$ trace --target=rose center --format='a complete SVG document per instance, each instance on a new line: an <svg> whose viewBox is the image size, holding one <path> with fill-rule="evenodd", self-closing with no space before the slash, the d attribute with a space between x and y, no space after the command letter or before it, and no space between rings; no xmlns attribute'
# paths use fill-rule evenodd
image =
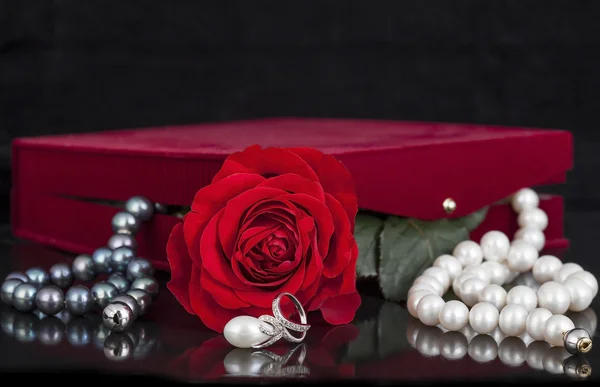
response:
<svg viewBox="0 0 600 387"><path fill-rule="evenodd" d="M266 246L266 249L272 258L279 258L283 256L288 251L289 243L287 239L277 237L274 235L269 235L264 242Z"/></svg>

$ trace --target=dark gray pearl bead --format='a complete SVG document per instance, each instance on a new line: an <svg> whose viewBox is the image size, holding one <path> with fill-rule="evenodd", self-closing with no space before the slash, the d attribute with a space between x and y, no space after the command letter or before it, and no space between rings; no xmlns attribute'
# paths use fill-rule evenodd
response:
<svg viewBox="0 0 600 387"><path fill-rule="evenodd" d="M29 280L28 276L26 275L25 274L25 273L17 271L18 272L13 272L6 276L5 280L12 279L19 279L23 282L28 282Z"/></svg>
<svg viewBox="0 0 600 387"><path fill-rule="evenodd" d="M103 350L105 355L107 359L114 361L122 361L128 359L132 355L134 348L133 342L132 342L130 337L127 334L123 333L112 332L106 339Z"/></svg>
<svg viewBox="0 0 600 387"><path fill-rule="evenodd" d="M137 289L145 291L153 298L157 297L159 290L159 285L156 279L149 277L142 277L133 281L131 285L131 289Z"/></svg>
<svg viewBox="0 0 600 387"><path fill-rule="evenodd" d="M141 220L144 221L150 220L154 213L154 206L152 202L148 199L142 196L134 196L127 200L125 204L125 210Z"/></svg>
<svg viewBox="0 0 600 387"><path fill-rule="evenodd" d="M19 311L24 312L28 312L32 311L35 307L35 302L37 291L38 290L37 286L31 283L22 283L15 288L13 292L12 305Z"/></svg>
<svg viewBox="0 0 600 387"><path fill-rule="evenodd" d="M2 301L10 305L12 302L14 290L20 284L25 283L21 280L16 278L12 278L4 281L1 288L0 297Z"/></svg>
<svg viewBox="0 0 600 387"><path fill-rule="evenodd" d="M106 307L114 297L116 297L118 293L116 286L109 282L102 281L104 282L99 282L93 285L91 289L92 297L97 307L102 309Z"/></svg>
<svg viewBox="0 0 600 387"><path fill-rule="evenodd" d="M130 283L125 276L121 273L113 273L108 277L107 281L111 283L116 286L119 294L125 293L129 289L130 285Z"/></svg>
<svg viewBox="0 0 600 387"><path fill-rule="evenodd" d="M111 262L111 266L114 271L121 272L125 272L129 263L135 256L135 254L133 250L127 247L121 247L113 251L110 260Z"/></svg>
<svg viewBox="0 0 600 387"><path fill-rule="evenodd" d="M52 316L62 310L64 306L64 295L61 289L56 286L52 285L47 285L38 290L35 303L38 310L48 316Z"/></svg>
<svg viewBox="0 0 600 387"><path fill-rule="evenodd" d="M80 316L89 312L93 309L94 305L94 301L90 289L82 285L77 285L70 288L67 292L65 296L65 302L67 310L71 313L76 316Z"/></svg>
<svg viewBox="0 0 600 387"><path fill-rule="evenodd" d="M68 287L72 285L73 279L73 275L71 269L67 264L63 263L59 263L52 266L49 270L50 279L53 284L63 289Z"/></svg>
<svg viewBox="0 0 600 387"><path fill-rule="evenodd" d="M95 266L92 257L86 254L83 254L78 256L73 260L72 265L72 272L75 278L81 281L87 282L92 280L96 277Z"/></svg>
<svg viewBox="0 0 600 387"><path fill-rule="evenodd" d="M146 314L149 309L152 302L152 298L149 293L143 290L137 289L130 289L126 294L133 297L136 301L139 307L139 316Z"/></svg>
<svg viewBox="0 0 600 387"><path fill-rule="evenodd" d="M127 247L135 251L137 248L137 243L136 239L132 235L124 234L115 234L110 237L107 243L107 247L113 250L117 249L121 247Z"/></svg>
<svg viewBox="0 0 600 387"><path fill-rule="evenodd" d="M14 324L14 336L18 341L23 342L34 342L37 338L39 319L32 314L28 313L24 313L22 314L17 314Z"/></svg>
<svg viewBox="0 0 600 387"><path fill-rule="evenodd" d="M102 315L104 324L112 331L117 332L122 332L129 328L133 323L135 319L134 314L130 307L126 304L122 302L115 302L113 301L104 308Z"/></svg>
<svg viewBox="0 0 600 387"><path fill-rule="evenodd" d="M126 304L132 310L134 319L138 317L140 312L140 308L135 298L130 295L124 294L123 294L114 298L111 302L111 303L120 302Z"/></svg>
<svg viewBox="0 0 600 387"><path fill-rule="evenodd" d="M154 268L151 263L147 260L143 258L134 258L129 264L127 268L127 277L131 282L138 278L145 277L149 277L153 276L155 272Z"/></svg>
<svg viewBox="0 0 600 387"><path fill-rule="evenodd" d="M43 345L52 346L57 345L63 340L65 333L64 334L65 329L64 324L58 318L54 317L46 317L39 322L38 327L38 339Z"/></svg>
<svg viewBox="0 0 600 387"><path fill-rule="evenodd" d="M111 270L111 260L112 250L106 247L102 247L97 249L93 252L92 257L94 264L95 271L98 273L109 273Z"/></svg>
<svg viewBox="0 0 600 387"><path fill-rule="evenodd" d="M88 320L84 318L76 318L67 324L66 333L67 341L73 346L83 346L88 345L92 341L93 329L92 323Z"/></svg>
<svg viewBox="0 0 600 387"><path fill-rule="evenodd" d="M122 211L114 215L112 219L112 229L114 233L135 234L138 230L140 221L132 214L128 212Z"/></svg>
<svg viewBox="0 0 600 387"><path fill-rule="evenodd" d="M38 286L43 286L48 283L49 283L50 278L48 273L43 269L38 267L34 267L27 270L25 273L29 279L28 283L29 282Z"/></svg>

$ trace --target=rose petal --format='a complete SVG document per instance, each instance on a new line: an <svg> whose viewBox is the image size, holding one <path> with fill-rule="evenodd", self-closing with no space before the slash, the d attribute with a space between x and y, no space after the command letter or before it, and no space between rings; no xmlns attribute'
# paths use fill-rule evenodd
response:
<svg viewBox="0 0 600 387"><path fill-rule="evenodd" d="M240 171L240 165L245 171L249 170L253 172L264 176L275 175L275 176L290 173L299 175L314 181L318 181L318 177L311 167L299 156L295 153L282 148L268 148L262 149L258 144L247 148L242 151L233 153L225 160L223 168L217 173L213 179L213 183L222 179L234 172L235 173ZM230 161L235 161L238 165L230 166Z"/></svg>
<svg viewBox="0 0 600 387"><path fill-rule="evenodd" d="M229 309L238 309L250 306L249 304L241 300L231 288L223 285L223 284L212 277L205 268L201 268L201 285L204 291L208 292L217 303L223 307ZM190 283L190 293L195 292L191 288L192 285Z"/></svg>
<svg viewBox="0 0 600 387"><path fill-rule="evenodd" d="M190 290L193 289L194 293L190 293L191 306L194 312L201 320L205 326L220 333L222 333L224 327L229 320L241 314L239 310L227 309L220 306L213 298L210 294L203 290L202 286L201 273L201 268L193 264L190 285Z"/></svg>
<svg viewBox="0 0 600 387"><path fill-rule="evenodd" d="M332 325L336 325L347 324L353 321L357 310L361 303L361 296L356 292L354 293L330 297L321 305L320 310L325 320Z"/></svg>
<svg viewBox="0 0 600 387"><path fill-rule="evenodd" d="M274 177L269 178L258 185L258 186L275 188L287 191L289 193L303 193L313 197L323 202L325 201L325 198L323 188L319 182L297 175L291 173L288 173Z"/></svg>
<svg viewBox="0 0 600 387"><path fill-rule="evenodd" d="M248 291L240 290L234 290L240 299L254 306L266 308L270 306L277 295L282 292L288 292L292 294L296 293L304 280L305 270L303 265L301 265L285 284L279 288L271 290L263 290L257 291L256 289Z"/></svg>
<svg viewBox="0 0 600 387"><path fill-rule="evenodd" d="M323 275L329 278L337 277L348 264L351 258L351 250L354 237L350 227L350 223L343 208L339 202L329 194L326 194L326 204L330 209L335 226L335 232L331 239L329 254L324 260Z"/></svg>
<svg viewBox="0 0 600 387"><path fill-rule="evenodd" d="M347 212L348 218L352 220L352 232L354 229L354 220L358 209L357 200L354 182L351 174L347 168L337 159L330 155L324 154L315 148L305 147L287 148L301 157L311 166L318 176L324 191L334 196L342 205Z"/></svg>
<svg viewBox="0 0 600 387"><path fill-rule="evenodd" d="M251 287L241 282L232 270L230 260L224 256L217 234L217 227L223 216L224 210L220 210L210 221L203 232L200 242L200 251L202 258L202 264L213 278L217 278L222 282L224 286L228 286L237 289L250 289Z"/></svg>
<svg viewBox="0 0 600 387"><path fill-rule="evenodd" d="M235 242L239 232L239 228L242 218L252 206L259 202L262 202L268 199L272 199L287 193L279 189L264 187L255 187L244 192L229 200L224 209L223 219L219 224L218 234L223 250L228 257L231 257L234 251Z"/></svg>
<svg viewBox="0 0 600 387"><path fill-rule="evenodd" d="M204 229L212 217L225 206L228 200L254 187L265 179L258 174L237 174L205 187L199 190L196 194L193 202L191 211L187 213L184 219L184 233L189 253L193 261L200 265L201 258L199 254L199 245L201 236Z"/></svg>
<svg viewBox="0 0 600 387"><path fill-rule="evenodd" d="M178 301L189 314L194 314L190 302L189 287L190 277L192 265L192 261L188 254L187 246L186 246L183 234L183 223L178 223L173 228L169 237L166 249L167 251L167 259L170 267L171 277L167 287Z"/></svg>

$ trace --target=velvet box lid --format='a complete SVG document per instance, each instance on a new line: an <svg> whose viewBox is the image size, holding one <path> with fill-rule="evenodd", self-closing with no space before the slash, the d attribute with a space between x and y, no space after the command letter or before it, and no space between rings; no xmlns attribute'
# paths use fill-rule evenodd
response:
<svg viewBox="0 0 600 387"><path fill-rule="evenodd" d="M208 184L228 155L251 145L291 147L313 146L340 159L352 173L361 209L429 220L447 217L460 217L505 198L522 187L564 182L573 162L571 132L565 131L435 123L334 119L277 118L270 119L125 130L16 139L13 143L12 227L17 236L76 252L88 252L104 244L110 235L110 220L116 209L99 201L123 201L138 193L163 204L189 206L197 190ZM145 252L164 269L164 248L170 229L178 220L172 216L161 215L139 232ZM451 197L456 204L455 210L448 214L442 203Z"/></svg>

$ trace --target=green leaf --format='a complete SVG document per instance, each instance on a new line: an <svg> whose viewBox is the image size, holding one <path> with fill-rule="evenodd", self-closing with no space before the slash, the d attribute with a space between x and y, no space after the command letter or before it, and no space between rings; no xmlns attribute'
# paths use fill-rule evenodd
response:
<svg viewBox="0 0 600 387"><path fill-rule="evenodd" d="M378 238L383 228L383 220L375 216L362 213L359 213L356 218L356 222L354 235L358 247L359 253L356 268L358 278L374 277L377 276L378 256Z"/></svg>
<svg viewBox="0 0 600 387"><path fill-rule="evenodd" d="M452 223L461 226L465 227L469 231L473 231L482 223L486 216L488 211L488 207L484 207L484 208L467 215L463 217L451 220Z"/></svg>
<svg viewBox="0 0 600 387"><path fill-rule="evenodd" d="M450 253L456 244L469 238L469 231L465 225L446 219L434 221L422 221L408 218L388 217L384 222L384 226L381 236L380 244L379 283L383 294L387 299L395 301L405 300L407 292L414 279L424 270L432 264L434 259L440 255Z"/></svg>

